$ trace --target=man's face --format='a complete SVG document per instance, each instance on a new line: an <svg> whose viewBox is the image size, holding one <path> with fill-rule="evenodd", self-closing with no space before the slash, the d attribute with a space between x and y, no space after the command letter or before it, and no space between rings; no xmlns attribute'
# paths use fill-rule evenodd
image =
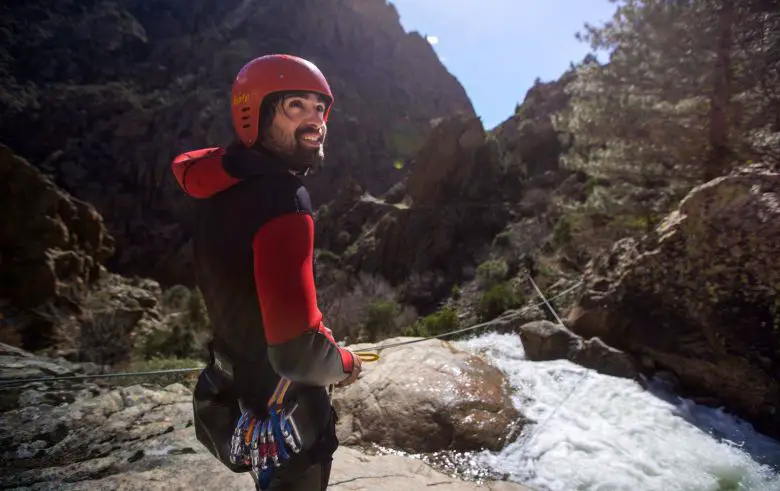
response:
<svg viewBox="0 0 780 491"><path fill-rule="evenodd" d="M271 150L285 157L293 170L315 169L321 166L324 160L324 151L323 146L327 131L324 116L327 105L321 96L314 94L285 96L277 106L271 124L263 138L262 143Z"/></svg>

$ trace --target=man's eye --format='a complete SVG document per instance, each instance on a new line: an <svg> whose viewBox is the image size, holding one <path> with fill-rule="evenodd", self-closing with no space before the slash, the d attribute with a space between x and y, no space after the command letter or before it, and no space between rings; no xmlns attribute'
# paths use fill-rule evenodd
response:
<svg viewBox="0 0 780 491"><path fill-rule="evenodd" d="M318 112L323 113L325 112L325 108L326 109L324 105L318 105L317 108Z"/></svg>
<svg viewBox="0 0 780 491"><path fill-rule="evenodd" d="M297 100L295 100L290 102L289 106L295 108L302 108L303 106L301 102Z"/></svg>

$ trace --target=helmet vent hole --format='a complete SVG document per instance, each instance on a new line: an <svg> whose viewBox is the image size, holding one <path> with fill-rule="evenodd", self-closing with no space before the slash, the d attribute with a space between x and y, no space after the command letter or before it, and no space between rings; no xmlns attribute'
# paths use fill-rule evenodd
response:
<svg viewBox="0 0 780 491"><path fill-rule="evenodd" d="M249 124L245 124L244 126L243 124L243 129L247 129L250 128L251 125Z"/></svg>
<svg viewBox="0 0 780 491"><path fill-rule="evenodd" d="M243 112L247 112L252 108L248 107L244 107L240 110Z"/></svg>

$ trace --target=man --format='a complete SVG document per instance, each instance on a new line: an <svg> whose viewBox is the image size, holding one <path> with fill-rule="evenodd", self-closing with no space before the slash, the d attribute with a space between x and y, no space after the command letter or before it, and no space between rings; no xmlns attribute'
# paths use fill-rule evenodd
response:
<svg viewBox="0 0 780 491"><path fill-rule="evenodd" d="M173 171L182 190L197 199L194 237L195 269L213 328L213 338L210 344L211 362L198 379L193 402L197 437L221 462L236 472L250 471L258 483L257 468L244 461L231 460L231 439L238 420L250 412L260 422L270 417L267 405L281 379L293 382L284 397L286 409L294 412L304 449L274 470L269 490L312 491L327 489L332 456L338 445L335 433L335 417L327 387L349 385L357 379L362 367L357 355L337 345L330 331L323 324L315 292L313 249L314 225L309 195L300 178L323 163L327 120L334 98L321 70L308 61L288 55L271 55L253 59L239 71L232 88L231 115L237 141L227 148L207 148L179 155L173 162Z"/></svg>

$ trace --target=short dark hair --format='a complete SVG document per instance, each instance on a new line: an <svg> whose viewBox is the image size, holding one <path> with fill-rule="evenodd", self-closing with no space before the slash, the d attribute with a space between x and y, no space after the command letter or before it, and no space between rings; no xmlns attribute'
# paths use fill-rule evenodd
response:
<svg viewBox="0 0 780 491"><path fill-rule="evenodd" d="M259 119L257 145L258 145L271 126L278 106L286 96L290 94L289 92L279 92L270 94L262 101L259 114Z"/></svg>

